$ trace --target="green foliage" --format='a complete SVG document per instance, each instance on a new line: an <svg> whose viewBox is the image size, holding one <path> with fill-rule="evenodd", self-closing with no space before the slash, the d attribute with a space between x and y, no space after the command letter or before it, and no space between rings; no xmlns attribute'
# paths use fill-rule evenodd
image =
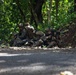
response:
<svg viewBox="0 0 76 75"><path fill-rule="evenodd" d="M0 8L1 12L0 12L0 15L1 15L0 20L2 20L0 21L0 38L1 40L5 40L8 41L8 39L13 31L14 30L14 26L16 25L17 22L17 18L15 13L15 10L13 9L13 3L12 3L12 0L11 1L10 0L5 0L1 3L1 5L0 5L1 8ZM14 11L13 10L14 10ZM17 16L18 16L18 15Z"/></svg>
<svg viewBox="0 0 76 75"><path fill-rule="evenodd" d="M55 0L52 0L52 8L50 14L50 16L49 16L51 19L51 24L48 23L48 12L46 11L50 10L49 3L50 0L46 0L46 1L43 5L42 9L43 23L44 24L40 24L38 25L38 29L44 31L45 28L50 27L56 29L61 27L65 27L67 24L68 23L74 19L76 19L76 13L74 11L74 0L70 1L72 0L68 1L70 0L60 0L59 2L58 9L58 13L56 18L56 9ZM0 0L0 40L4 40L8 41L12 38L10 38L11 34L15 33L16 31L17 33L17 24L24 21L23 20L23 19L16 3L16 0ZM20 6L27 20L30 21L31 16L31 12L29 4L29 1L31 0L19 0ZM34 0L32 0L30 1L34 2ZM31 23L34 24L36 23Z"/></svg>
<svg viewBox="0 0 76 75"><path fill-rule="evenodd" d="M69 2L68 0L63 0L65 1L61 0L60 0L58 8L58 15L56 20L56 14L55 1L53 0L52 3L52 9L50 13L51 14L50 18L51 16L51 24L52 25L48 25L47 14L47 10L50 10L50 8L46 6L50 4L48 4L49 2L49 0L47 0L47 1L43 6L43 12L42 10L43 14L43 17L44 15L43 20L44 18L43 23L48 26L45 27L49 27L50 26L52 28L56 29L62 27L66 26L66 24L70 22L72 20L76 18L76 16L74 10L74 2L72 1ZM65 26L63 26L63 25L64 25Z"/></svg>

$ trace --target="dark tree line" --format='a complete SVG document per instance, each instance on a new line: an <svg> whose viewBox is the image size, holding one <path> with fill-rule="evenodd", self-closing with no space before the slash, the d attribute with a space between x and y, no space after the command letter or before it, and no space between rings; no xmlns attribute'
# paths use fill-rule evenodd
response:
<svg viewBox="0 0 76 75"><path fill-rule="evenodd" d="M74 11L76 11L76 0L74 0Z"/></svg>

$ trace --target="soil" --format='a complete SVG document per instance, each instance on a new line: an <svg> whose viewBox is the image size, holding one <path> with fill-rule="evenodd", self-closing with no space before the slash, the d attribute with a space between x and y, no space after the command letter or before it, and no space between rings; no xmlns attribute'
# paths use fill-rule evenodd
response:
<svg viewBox="0 0 76 75"><path fill-rule="evenodd" d="M62 46L63 45L62 47L70 47L68 46L75 48L76 46L76 20L74 21L69 23L66 27L67 28L62 29L62 32L64 32L62 36L61 35L62 44L63 42Z"/></svg>

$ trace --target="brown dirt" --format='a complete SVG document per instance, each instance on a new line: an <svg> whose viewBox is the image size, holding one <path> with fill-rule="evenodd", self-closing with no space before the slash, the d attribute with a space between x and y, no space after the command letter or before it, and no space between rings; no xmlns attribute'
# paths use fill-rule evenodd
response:
<svg viewBox="0 0 76 75"><path fill-rule="evenodd" d="M76 20L74 21L69 23L67 27L63 30L61 31L66 31L62 36L61 38L63 43L63 46L66 47L67 46L76 47Z"/></svg>

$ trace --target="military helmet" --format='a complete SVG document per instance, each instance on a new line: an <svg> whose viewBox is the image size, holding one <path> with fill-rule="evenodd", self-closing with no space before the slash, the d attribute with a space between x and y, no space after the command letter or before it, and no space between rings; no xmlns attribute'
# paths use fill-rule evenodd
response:
<svg viewBox="0 0 76 75"><path fill-rule="evenodd" d="M44 32L40 31L38 31L37 30L36 35L40 36L44 36L45 35Z"/></svg>
<svg viewBox="0 0 76 75"><path fill-rule="evenodd" d="M24 26L22 22L21 24L20 22L19 27L23 27Z"/></svg>

